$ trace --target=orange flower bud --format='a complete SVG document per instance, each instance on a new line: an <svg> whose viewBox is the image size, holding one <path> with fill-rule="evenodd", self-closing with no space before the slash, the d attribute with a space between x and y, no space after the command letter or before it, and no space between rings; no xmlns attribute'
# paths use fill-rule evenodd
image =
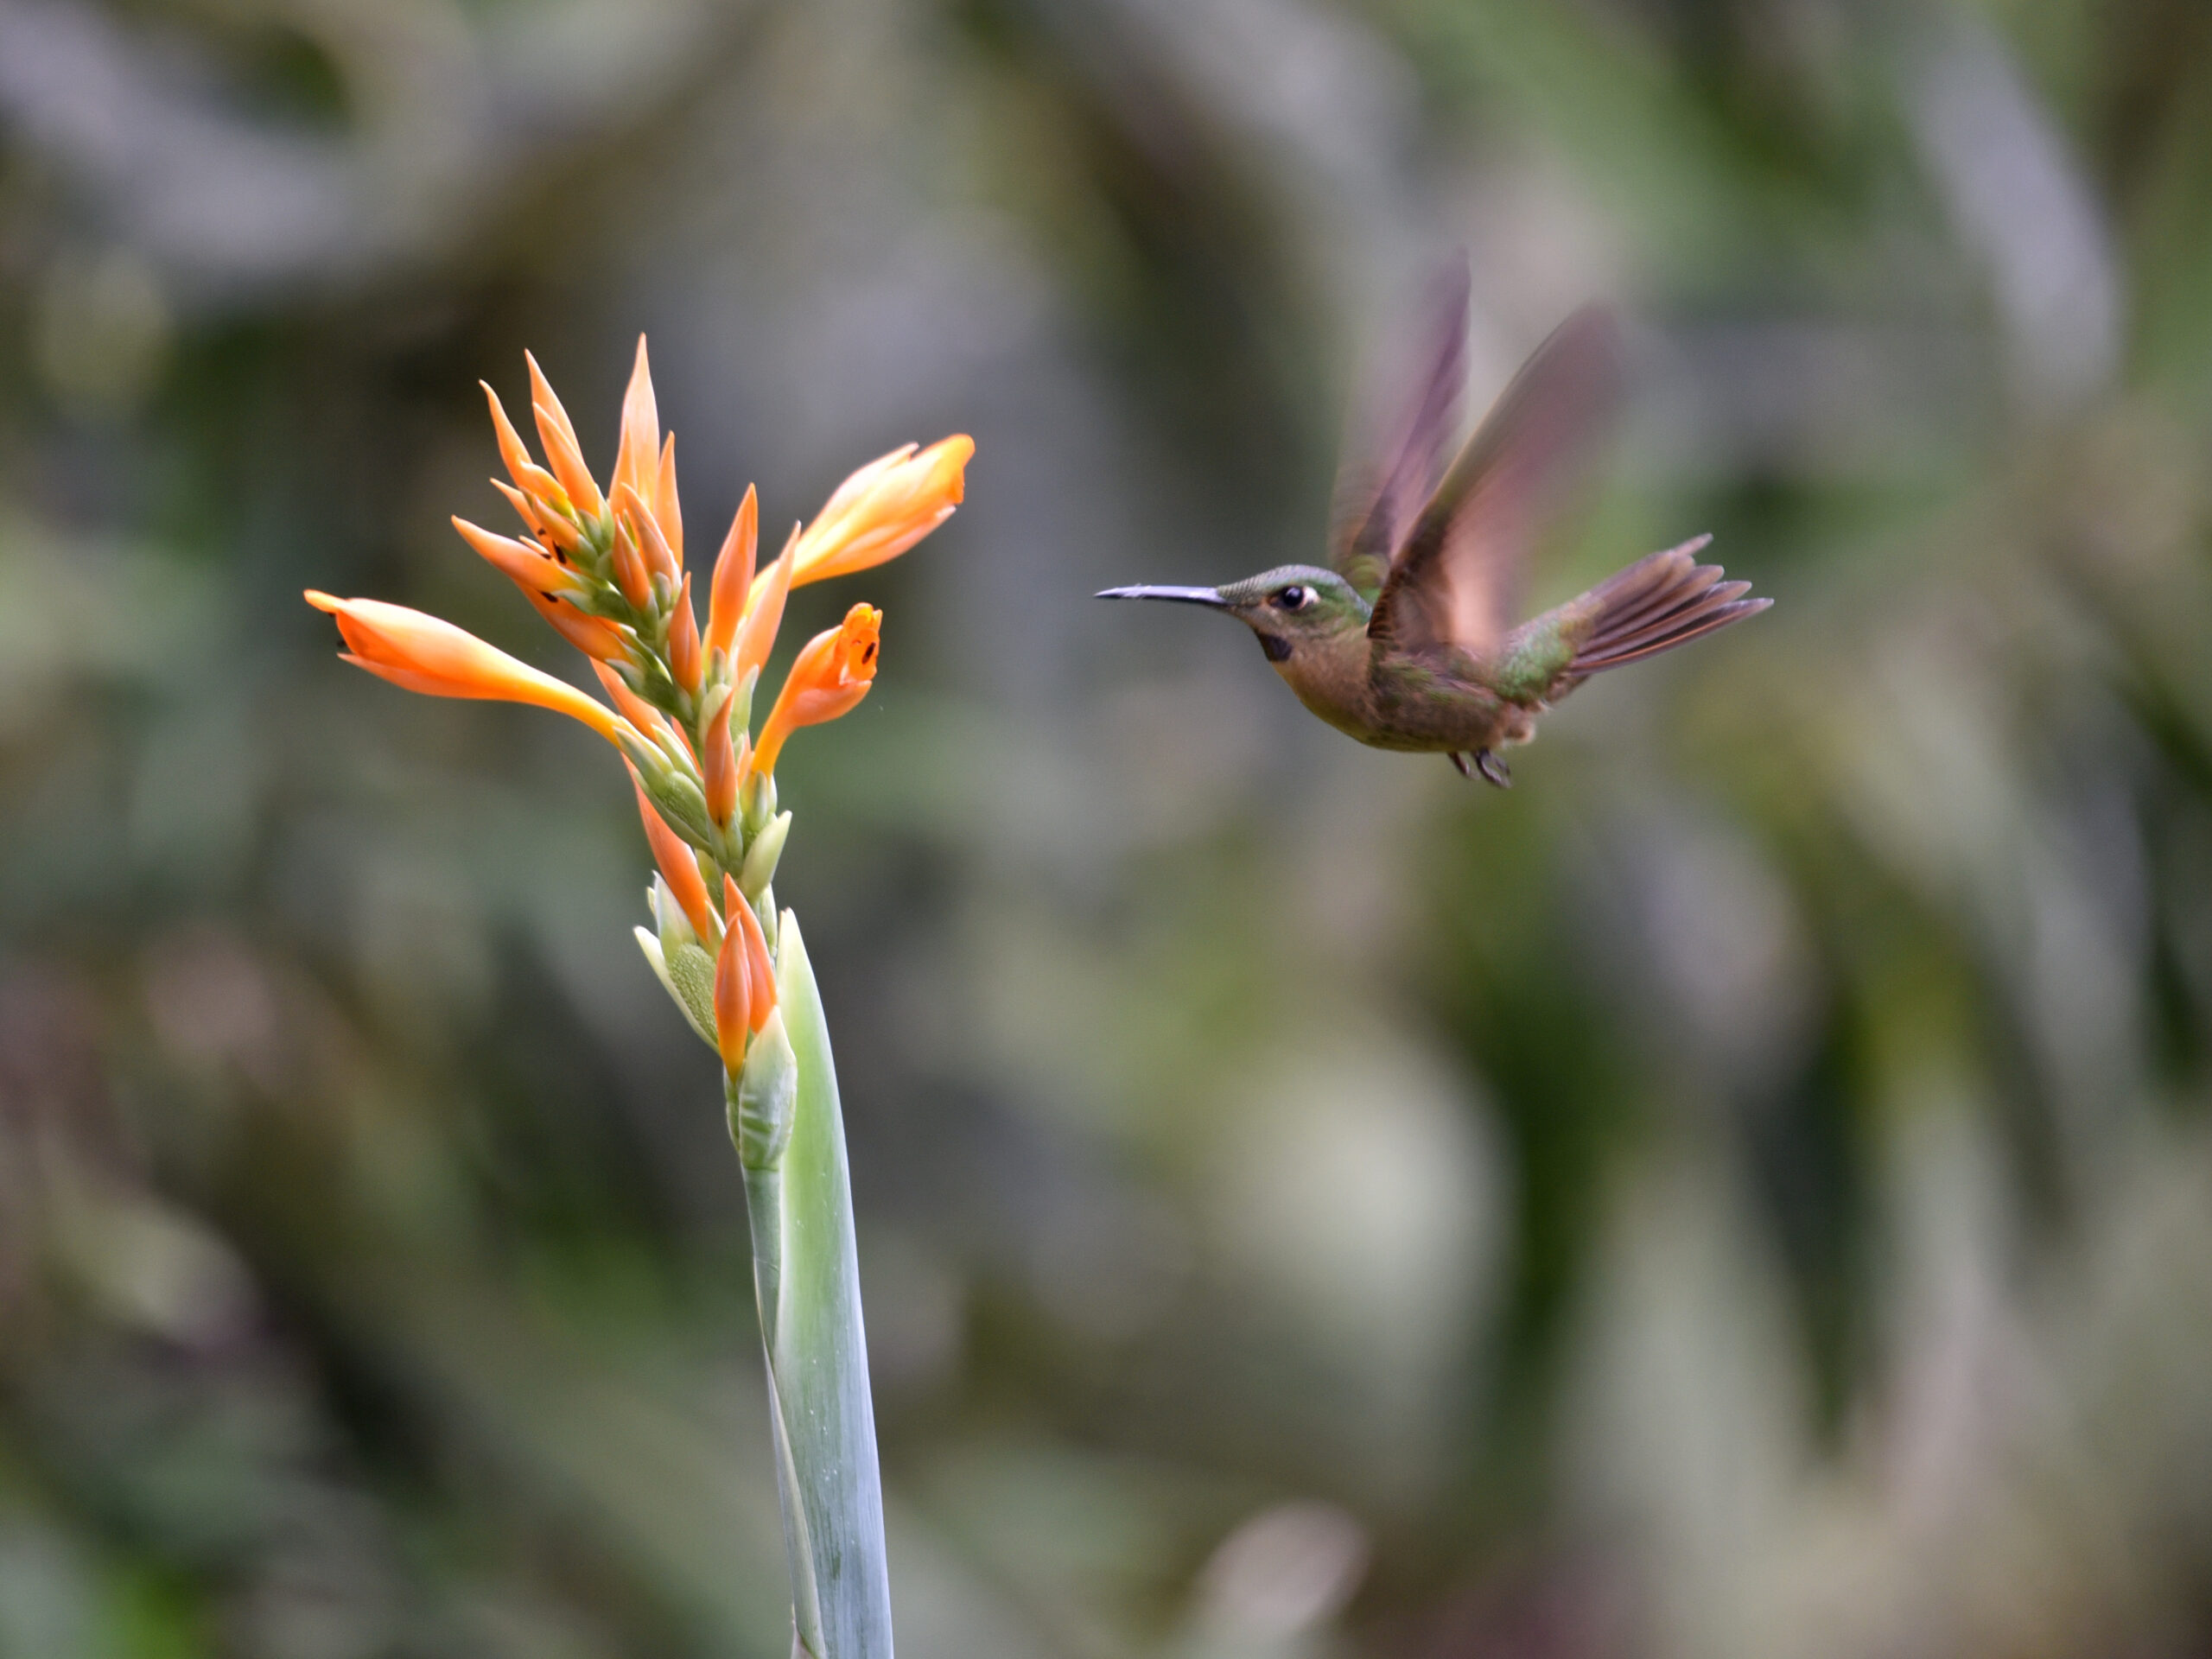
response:
<svg viewBox="0 0 2212 1659"><path fill-rule="evenodd" d="M343 658L404 688L429 695L528 703L567 714L613 741L617 723L613 713L581 691L523 663L451 624L407 607L363 599L342 600L312 589L305 593L309 604L334 616L350 652Z"/></svg>
<svg viewBox="0 0 2212 1659"><path fill-rule="evenodd" d="M751 1027L750 1017L753 997L751 955L744 929L732 916L732 925L727 925L717 953L713 997L716 1045L727 1073L734 1078L741 1068ZM739 909L746 908L741 895L736 903Z"/></svg>
<svg viewBox="0 0 2212 1659"><path fill-rule="evenodd" d="M688 572L683 577L670 630L668 658L671 671L677 683L686 691L696 695L701 684L702 660L700 639L691 600L691 578Z"/></svg>
<svg viewBox="0 0 2212 1659"><path fill-rule="evenodd" d="M733 674L741 683L746 673L764 667L776 637L792 579L799 532L796 526L778 559L750 585L750 596L736 639L733 661Z"/></svg>
<svg viewBox="0 0 2212 1659"><path fill-rule="evenodd" d="M858 704L869 690L877 669L881 612L863 602L851 608L840 627L823 632L807 643L797 658L765 725L751 770L760 773L772 773L781 747L793 729L839 718Z"/></svg>
<svg viewBox="0 0 2212 1659"><path fill-rule="evenodd" d="M574 585L573 577L539 546L494 534L456 516L451 519L456 530L474 550L520 587L543 594L562 593Z"/></svg>
<svg viewBox="0 0 2212 1659"><path fill-rule="evenodd" d="M676 566L681 568L683 549L683 526L673 451L673 433L665 435L660 454L656 488L652 498L654 512L673 555Z"/></svg>
<svg viewBox="0 0 2212 1659"><path fill-rule="evenodd" d="M681 563L652 506L627 483L616 486L614 495L618 510L630 526L651 571L665 575L673 583L681 575Z"/></svg>
<svg viewBox="0 0 2212 1659"><path fill-rule="evenodd" d="M617 515L610 552L617 587L632 607L642 611L651 601L652 590L645 562L639 550L626 516Z"/></svg>
<svg viewBox="0 0 2212 1659"><path fill-rule="evenodd" d="M706 652L731 651L752 590L757 550L757 492L749 485L715 562L710 587L709 625L704 644Z"/></svg>
<svg viewBox="0 0 2212 1659"><path fill-rule="evenodd" d="M732 878L724 874L724 907L728 931L743 933L750 993L746 1017L748 1032L758 1033L778 1003L774 963L757 915Z"/></svg>
<svg viewBox="0 0 2212 1659"><path fill-rule="evenodd" d="M717 931L708 892L691 849L669 828L647 798L633 767L631 771L640 816L657 866L701 941L712 943Z"/></svg>
<svg viewBox="0 0 2212 1659"><path fill-rule="evenodd" d="M972 438L957 434L918 454L907 444L858 470L835 491L816 521L802 536L793 587L870 568L903 553L950 516L964 494L964 467L975 451Z"/></svg>
<svg viewBox="0 0 2212 1659"><path fill-rule="evenodd" d="M588 518L598 518L605 510L601 493L582 459L575 430L532 354L524 353L531 385L533 413L548 461L577 511Z"/></svg>
<svg viewBox="0 0 2212 1659"><path fill-rule="evenodd" d="M626 483L643 498L657 493L661 443L656 402L650 373L645 338L641 334L622 410L620 437L612 483L617 486Z"/></svg>
<svg viewBox="0 0 2212 1659"><path fill-rule="evenodd" d="M531 460L526 447L506 416L499 397L488 383L479 381L487 397L501 455L517 486L558 513L571 505L568 494L554 477Z"/></svg>
<svg viewBox="0 0 2212 1659"><path fill-rule="evenodd" d="M524 526L534 537L547 537L547 519L557 517L505 481L497 478L487 480L499 491L522 519Z"/></svg>
<svg viewBox="0 0 2212 1659"><path fill-rule="evenodd" d="M532 405L549 466L569 498L587 517L597 517L603 505L600 493L570 436L543 407Z"/></svg>
<svg viewBox="0 0 2212 1659"><path fill-rule="evenodd" d="M716 825L727 825L735 807L740 776L738 757L730 735L730 713L734 698L726 698L704 734L705 754L701 758L703 791L710 817Z"/></svg>

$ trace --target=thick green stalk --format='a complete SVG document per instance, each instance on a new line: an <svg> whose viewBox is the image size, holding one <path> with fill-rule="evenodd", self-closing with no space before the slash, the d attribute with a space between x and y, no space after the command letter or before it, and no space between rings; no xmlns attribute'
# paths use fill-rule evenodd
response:
<svg viewBox="0 0 2212 1659"><path fill-rule="evenodd" d="M868 1382L849 1173L831 1049L819 997L796 919L787 910L776 929L779 1016L797 1082L779 1109L789 1113L788 1137L741 1133L759 1304L792 1588L795 1649L815 1659L893 1659L893 1640L879 1466ZM748 1102L777 1113L773 1087L762 1088L749 1058L746 1080ZM772 1025L755 1043L759 1059L772 1063Z"/></svg>

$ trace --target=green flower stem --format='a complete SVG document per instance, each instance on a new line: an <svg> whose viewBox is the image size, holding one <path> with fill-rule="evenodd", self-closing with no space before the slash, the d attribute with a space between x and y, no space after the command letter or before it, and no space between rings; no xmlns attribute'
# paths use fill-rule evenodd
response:
<svg viewBox="0 0 2212 1659"><path fill-rule="evenodd" d="M788 1138L769 1161L746 1166L746 1185L793 1601L795 1653L814 1659L893 1659L893 1640L880 1484L867 1363L849 1172L830 1039L810 965L794 916L786 910L776 928L779 1010L797 1072Z"/></svg>

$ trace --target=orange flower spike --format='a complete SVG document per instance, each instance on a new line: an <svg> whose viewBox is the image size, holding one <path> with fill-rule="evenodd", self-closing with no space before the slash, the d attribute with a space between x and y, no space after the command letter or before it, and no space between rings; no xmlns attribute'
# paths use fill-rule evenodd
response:
<svg viewBox="0 0 2212 1659"><path fill-rule="evenodd" d="M701 642L691 599L691 577L688 572L683 577L670 630L668 662L672 677L684 691L696 695L701 686L702 662Z"/></svg>
<svg viewBox="0 0 2212 1659"><path fill-rule="evenodd" d="M524 353L531 385L533 412L549 465L579 512L589 519L604 513L604 500L582 457L575 430L532 354Z"/></svg>
<svg viewBox="0 0 2212 1659"><path fill-rule="evenodd" d="M775 965L757 914L745 899L732 877L724 874L724 903L728 932L744 934L743 949L747 960L750 999L746 1018L749 1032L758 1033L778 1003Z"/></svg>
<svg viewBox="0 0 2212 1659"><path fill-rule="evenodd" d="M757 552L758 506L756 491L749 485L715 563L709 594L709 617L704 647L707 652L731 651L752 589Z"/></svg>
<svg viewBox="0 0 2212 1659"><path fill-rule="evenodd" d="M741 1070L750 1027L749 1022L753 998L751 959L742 925L726 926L717 955L713 996L717 1047L727 1073L734 1078ZM737 908L745 908L741 894L736 900ZM725 875L726 887L734 887Z"/></svg>
<svg viewBox="0 0 2212 1659"><path fill-rule="evenodd" d="M704 735L705 752L701 760L702 789L710 817L716 825L728 825L736 805L740 777L739 759L729 731L732 699L725 698Z"/></svg>
<svg viewBox="0 0 2212 1659"><path fill-rule="evenodd" d="M652 589L647 570L626 516L616 516L611 552L613 568L618 588L631 605L642 612L651 601Z"/></svg>
<svg viewBox="0 0 2212 1659"><path fill-rule="evenodd" d="M594 660L607 661L629 656L631 640L618 628L601 619L588 615L564 600L524 588L524 593L543 620L573 645Z"/></svg>
<svg viewBox="0 0 2212 1659"><path fill-rule="evenodd" d="M732 662L733 674L741 683L746 673L764 666L779 630L793 573L799 532L796 527L778 559L750 585L750 598L738 632Z"/></svg>
<svg viewBox="0 0 2212 1659"><path fill-rule="evenodd" d="M408 690L435 696L525 703L569 715L613 742L618 724L613 712L581 691L523 663L448 622L406 607L370 600L342 600L312 589L305 595L310 604L334 617L350 652L343 658Z"/></svg>
<svg viewBox="0 0 2212 1659"><path fill-rule="evenodd" d="M665 435L660 453L656 485L652 498L655 514L671 547L677 567L681 568L683 549L683 533L673 451L673 433Z"/></svg>
<svg viewBox="0 0 2212 1659"><path fill-rule="evenodd" d="M682 574L680 561L654 511L634 488L626 483L615 486L614 497L618 510L629 524L650 572L665 575L672 584Z"/></svg>
<svg viewBox="0 0 2212 1659"><path fill-rule="evenodd" d="M692 850L667 825L646 797L633 767L631 773L642 821L657 866L701 941L711 942L717 937L709 893Z"/></svg>
<svg viewBox="0 0 2212 1659"><path fill-rule="evenodd" d="M553 475L533 462L520 436L508 419L496 391L486 382L479 381L486 394L499 448L515 485L530 496L545 504L557 514L571 505L568 494Z"/></svg>
<svg viewBox="0 0 2212 1659"><path fill-rule="evenodd" d="M624 397L620 443L612 483L617 486L626 483L642 497L657 493L661 442L655 397L652 383L645 338L640 335L632 377Z"/></svg>
<svg viewBox="0 0 2212 1659"><path fill-rule="evenodd" d="M543 594L556 594L571 587L572 579L561 565L536 545L494 534L456 516L451 519L456 530L475 551L519 586Z"/></svg>
<svg viewBox="0 0 2212 1659"><path fill-rule="evenodd" d="M839 628L824 632L808 642L796 658L765 725L750 770L772 774L782 745L794 729L839 718L858 704L869 690L878 666L881 611L863 602L854 606Z"/></svg>
<svg viewBox="0 0 2212 1659"><path fill-rule="evenodd" d="M957 434L916 454L906 445L860 469L839 486L803 537L792 586L798 586L871 568L902 554L947 518L964 497L964 467L975 451L973 440Z"/></svg>

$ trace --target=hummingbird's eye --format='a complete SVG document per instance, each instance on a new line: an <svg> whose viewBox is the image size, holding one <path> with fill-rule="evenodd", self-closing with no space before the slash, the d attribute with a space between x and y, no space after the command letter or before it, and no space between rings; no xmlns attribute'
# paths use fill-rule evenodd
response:
<svg viewBox="0 0 2212 1659"><path fill-rule="evenodd" d="M1277 591L1273 600L1279 608L1294 611L1304 608L1311 601L1312 595L1309 589L1301 585L1293 584Z"/></svg>

